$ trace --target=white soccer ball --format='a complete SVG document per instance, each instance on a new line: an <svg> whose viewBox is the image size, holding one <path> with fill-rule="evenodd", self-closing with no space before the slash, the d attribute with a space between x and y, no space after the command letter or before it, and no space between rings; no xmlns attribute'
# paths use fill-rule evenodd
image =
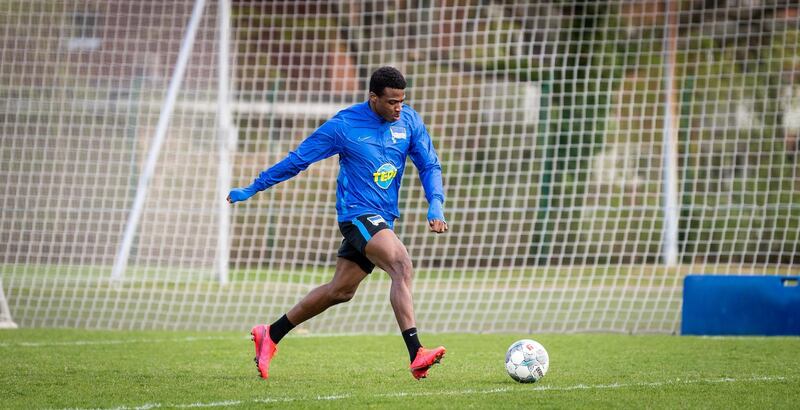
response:
<svg viewBox="0 0 800 410"><path fill-rule="evenodd" d="M548 370L549 366L549 356L545 348L539 343L530 339L523 339L515 342L508 348L505 361L506 369L511 378L521 383L533 383L544 377Z"/></svg>

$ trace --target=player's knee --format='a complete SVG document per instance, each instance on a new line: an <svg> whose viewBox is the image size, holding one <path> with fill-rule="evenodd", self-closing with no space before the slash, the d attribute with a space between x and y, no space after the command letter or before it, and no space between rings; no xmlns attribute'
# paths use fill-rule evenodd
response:
<svg viewBox="0 0 800 410"><path fill-rule="evenodd" d="M388 272L393 280L400 280L408 282L412 280L413 276L413 265L410 259L407 255L399 254L390 260L389 265L389 272Z"/></svg>
<svg viewBox="0 0 800 410"><path fill-rule="evenodd" d="M328 293L328 297L334 305L335 304L342 303L350 301L355 295L356 289L346 288L341 288L331 287Z"/></svg>

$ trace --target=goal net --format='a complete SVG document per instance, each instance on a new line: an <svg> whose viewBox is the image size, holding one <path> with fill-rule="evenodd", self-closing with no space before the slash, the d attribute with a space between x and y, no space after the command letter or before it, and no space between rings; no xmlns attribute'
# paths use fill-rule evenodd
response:
<svg viewBox="0 0 800 410"><path fill-rule="evenodd" d="M340 241L335 212L336 157L317 163L296 177L231 208L223 201L229 187L247 185L260 171L277 162L336 111L366 99L369 74L381 65L396 65L408 78L407 101L423 117L442 161L449 233L429 234L425 220L427 204L413 164L407 164L396 231L408 249L415 266L414 295L418 326L428 332L678 332L683 278L688 274L797 275L800 270L800 17L796 1L538 1L253 1L11 0L0 3L0 178L0 272L12 316L20 326L132 329L248 329L251 324L272 321L332 275ZM364 281L352 302L334 307L301 327L314 333L381 333L397 331L388 298L389 277L378 269Z"/></svg>

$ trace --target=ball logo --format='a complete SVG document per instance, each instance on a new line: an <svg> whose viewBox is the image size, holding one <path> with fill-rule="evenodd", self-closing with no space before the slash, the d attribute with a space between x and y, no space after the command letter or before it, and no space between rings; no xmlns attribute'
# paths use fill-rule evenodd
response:
<svg viewBox="0 0 800 410"><path fill-rule="evenodd" d="M397 174L397 168L393 164L389 163L385 163L375 172L373 174L374 180L377 185L383 189L388 189Z"/></svg>

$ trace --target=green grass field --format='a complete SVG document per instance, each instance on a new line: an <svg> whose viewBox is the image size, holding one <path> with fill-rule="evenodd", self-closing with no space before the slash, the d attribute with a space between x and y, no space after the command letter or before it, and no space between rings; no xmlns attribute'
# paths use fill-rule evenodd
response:
<svg viewBox="0 0 800 410"><path fill-rule="evenodd" d="M0 331L0 408L100 408L131 409L209 407L214 408L535 408L615 407L620 408L797 408L800 404L800 338L708 338L669 336L635 336L596 334L564 335L545 334L532 336L547 347L552 361L548 375L540 382L526 385L515 383L505 373L503 362L505 348L515 340L532 335L422 334L423 344L444 344L449 350L442 364L433 368L428 379L416 381L408 374L405 349L399 336L288 336L281 344L268 381L259 380L253 361L253 348L247 333L127 332L33 329Z"/></svg>

